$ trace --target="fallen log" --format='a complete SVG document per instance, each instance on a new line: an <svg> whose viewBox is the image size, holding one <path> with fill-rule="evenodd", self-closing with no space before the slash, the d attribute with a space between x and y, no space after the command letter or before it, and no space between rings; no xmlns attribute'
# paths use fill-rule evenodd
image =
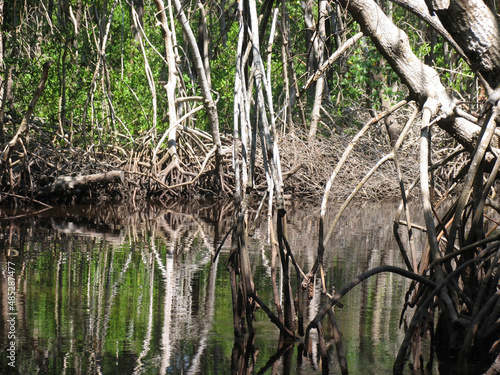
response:
<svg viewBox="0 0 500 375"><path fill-rule="evenodd" d="M85 190L93 186L100 186L112 183L124 183L124 171L110 171L110 172L95 174L80 176L63 176L56 178L52 184L40 190L40 194L44 195L63 192L77 189L81 190Z"/></svg>

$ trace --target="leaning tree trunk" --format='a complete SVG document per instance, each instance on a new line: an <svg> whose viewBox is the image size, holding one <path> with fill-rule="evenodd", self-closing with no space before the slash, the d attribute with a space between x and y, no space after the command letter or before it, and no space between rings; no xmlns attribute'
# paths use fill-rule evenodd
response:
<svg viewBox="0 0 500 375"><path fill-rule="evenodd" d="M455 114L455 103L440 80L439 76L435 69L426 65L412 52L407 35L392 22L383 12L373 0L341 0L341 4L347 8L354 18L360 25L365 34L370 37L379 51L385 58L402 81L409 89L411 98L415 100L422 105L429 99L433 99L433 116L437 113L438 107L440 115L437 125L445 130L468 150L473 151L480 128L476 123L471 122L469 118L459 116ZM494 64L500 67L500 61ZM489 44L485 40L483 44Z"/></svg>
<svg viewBox="0 0 500 375"><path fill-rule="evenodd" d="M434 12L437 14L443 25L461 48L469 60L471 64L484 78L493 90L499 86L500 82L500 26L498 16L481 0L435 0L430 3L430 13Z"/></svg>
<svg viewBox="0 0 500 375"><path fill-rule="evenodd" d="M18 129L16 133L13 137L5 146L0 156L0 172L7 164L9 158L14 147L20 142L22 137L26 136L29 130L29 121L30 121L37 103L45 88L46 83L49 75L49 70L52 64L52 61L47 61L43 66L42 76L38 85L34 93L31 101Z"/></svg>
<svg viewBox="0 0 500 375"><path fill-rule="evenodd" d="M198 1L198 7L200 11L200 18L198 30L199 43L198 47L201 53L203 60L204 67L206 74L207 83L209 87L212 87L211 78L211 73L209 55L209 41L207 19L207 13L204 6L202 2Z"/></svg>

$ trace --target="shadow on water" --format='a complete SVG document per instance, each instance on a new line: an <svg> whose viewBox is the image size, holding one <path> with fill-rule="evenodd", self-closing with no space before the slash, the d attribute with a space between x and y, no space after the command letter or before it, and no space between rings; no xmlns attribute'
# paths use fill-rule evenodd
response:
<svg viewBox="0 0 500 375"><path fill-rule="evenodd" d="M230 243L225 243L220 257L212 264L212 256L232 224L231 205L197 203L192 205L132 207L128 206L100 206L62 207L36 212L0 211L0 260L2 272L0 330L0 374L72 373L131 374L181 374L254 373L301 374L340 373L331 332L325 327L325 337L329 339L328 362L321 358L317 341L313 336L305 358L303 343L279 342L279 332L262 311L256 313L255 336L236 341L233 334L231 289L226 264ZM361 284L342 300L344 308L336 310L336 319L342 333L350 374L376 374L391 373L394 360L404 335L399 323L407 282L393 274L381 274ZM392 238L392 214L394 205L386 203L365 203L354 206L340 225L325 255L327 285L338 289L363 271L382 264L403 265L396 244ZM288 210L289 241L298 262L306 269L312 267L317 243L317 208ZM255 281L260 298L272 304L272 289L270 281L270 251L266 223L257 226L250 247ZM325 301L318 288L307 307L308 319L312 319ZM12 339L15 343L14 360L8 358ZM9 292L15 288L15 298Z"/></svg>

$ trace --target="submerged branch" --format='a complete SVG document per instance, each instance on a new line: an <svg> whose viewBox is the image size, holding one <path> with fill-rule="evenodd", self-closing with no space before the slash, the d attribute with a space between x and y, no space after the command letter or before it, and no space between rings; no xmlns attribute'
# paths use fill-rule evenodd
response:
<svg viewBox="0 0 500 375"><path fill-rule="evenodd" d="M333 306L353 288L363 281L377 274L385 272L390 272L398 274L404 277L412 279L431 288L435 288L439 285L427 278L402 268L389 265L382 265L366 272L353 279L346 285L337 292L335 294L318 312L314 318L309 324L306 331L306 341L308 338L309 332L312 328L316 328L319 323Z"/></svg>

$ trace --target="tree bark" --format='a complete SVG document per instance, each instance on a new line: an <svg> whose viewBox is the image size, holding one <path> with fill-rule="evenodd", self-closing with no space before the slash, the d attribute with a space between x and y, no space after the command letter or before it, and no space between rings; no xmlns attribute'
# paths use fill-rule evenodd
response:
<svg viewBox="0 0 500 375"><path fill-rule="evenodd" d="M438 15L443 25L454 39L462 48L474 68L481 73L493 90L500 85L500 24L498 18L482 0L448 0L438 1L434 0L429 4L431 13L434 12Z"/></svg>
<svg viewBox="0 0 500 375"><path fill-rule="evenodd" d="M176 128L178 125L178 120L177 109L175 101L175 94L177 86L177 82L176 59L175 59L173 35L174 25L169 26L166 11L163 0L154 0L155 3L158 10L158 16L160 23L164 40L165 52L168 69L168 80L165 86L164 86L167 93L168 110L169 120L169 129L162 137L155 148L153 155L153 164L156 163L156 155L166 136L168 135L168 152L175 162L177 162L176 135ZM147 63L146 56L144 53L145 63Z"/></svg>
<svg viewBox="0 0 500 375"><path fill-rule="evenodd" d="M451 113L453 108L453 99L447 92L441 82L438 74L434 69L426 65L413 53L409 43L409 39L405 32L394 25L392 21L388 18L374 1L370 0L352 0L354 1L340 0L360 25L364 33L370 37L380 52L386 59L396 73L409 89L412 98L422 104L429 98L433 98L441 102L441 110L446 113Z"/></svg>
<svg viewBox="0 0 500 375"><path fill-rule="evenodd" d="M309 0L302 0L301 4L304 14L304 20L306 28L305 35L306 33L306 48L308 55L307 63L308 75L312 75L317 67L315 60L317 48L317 40L315 37L315 26L312 5L313 7L313 1Z"/></svg>
<svg viewBox="0 0 500 375"><path fill-rule="evenodd" d="M291 128L293 124L292 119L292 104L290 79L288 57L289 31L289 27L287 5L286 0L283 0L281 6L281 26L280 24L282 40L281 49L281 53L283 69L283 82L285 114L284 113L285 118L283 123Z"/></svg>
<svg viewBox="0 0 500 375"><path fill-rule="evenodd" d="M201 1L198 1L198 7L200 10L200 19L199 23L198 32L199 43L198 47L202 55L203 62L206 74L207 83L210 88L212 87L211 79L211 75L209 55L209 42L207 20L207 16L204 5Z"/></svg>

